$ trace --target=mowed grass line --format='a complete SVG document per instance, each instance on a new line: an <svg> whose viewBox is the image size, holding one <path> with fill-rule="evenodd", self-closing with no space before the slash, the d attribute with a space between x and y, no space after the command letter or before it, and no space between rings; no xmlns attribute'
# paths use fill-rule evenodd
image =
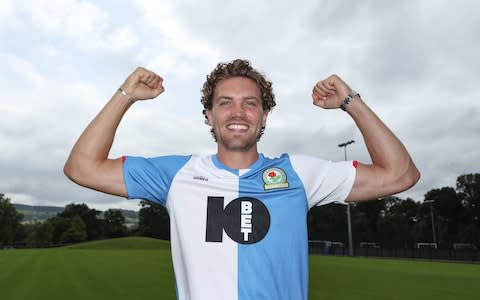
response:
<svg viewBox="0 0 480 300"><path fill-rule="evenodd" d="M153 299L172 300L176 299L169 243L147 238L125 238L106 241L88 243L57 249L17 250L0 250L0 300L38 299L43 300L110 299L114 300L139 299ZM480 299L480 265L378 259L323 256L310 256L310 272L309 299L331 300L336 299L384 299L458 300Z"/></svg>
<svg viewBox="0 0 480 300"><path fill-rule="evenodd" d="M159 246L155 249L136 249L132 247L113 249L108 243L103 245L92 244L93 249L81 249L83 246L69 248L25 250L12 250L0 251L0 299L5 300L38 299L46 299L50 300L63 299L73 300L82 299L146 299L176 299L170 250Z"/></svg>
<svg viewBox="0 0 480 300"><path fill-rule="evenodd" d="M310 256L310 280L309 299L329 300L334 299L374 300L379 299L389 299L393 300L402 299L437 300L480 300L480 265L439 262L362 258L338 257Z"/></svg>

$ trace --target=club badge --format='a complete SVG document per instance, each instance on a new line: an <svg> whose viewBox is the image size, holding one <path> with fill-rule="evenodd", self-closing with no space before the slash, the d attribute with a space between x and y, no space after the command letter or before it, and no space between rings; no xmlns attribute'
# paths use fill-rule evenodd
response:
<svg viewBox="0 0 480 300"><path fill-rule="evenodd" d="M267 168L263 173L264 189L267 190L281 188L288 188L289 184L288 184L286 175L284 171L282 169L278 168Z"/></svg>

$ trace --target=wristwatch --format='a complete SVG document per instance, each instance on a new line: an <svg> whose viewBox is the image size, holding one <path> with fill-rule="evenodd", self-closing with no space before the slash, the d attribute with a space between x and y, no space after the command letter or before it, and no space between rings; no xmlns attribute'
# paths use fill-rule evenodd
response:
<svg viewBox="0 0 480 300"><path fill-rule="evenodd" d="M340 106L341 109L345 111L347 106L350 102L355 96L359 96L360 98L360 94L354 90L352 90L349 95L345 98Z"/></svg>

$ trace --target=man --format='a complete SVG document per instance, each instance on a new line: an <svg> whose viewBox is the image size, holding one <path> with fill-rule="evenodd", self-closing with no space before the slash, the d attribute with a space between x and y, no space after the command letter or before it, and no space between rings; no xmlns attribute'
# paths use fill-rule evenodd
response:
<svg viewBox="0 0 480 300"><path fill-rule="evenodd" d="M336 201L358 201L371 199L400 192L414 185L419 178L419 173L404 146L348 85L337 76L333 75L317 83L312 92L313 104L325 109L343 108L353 119L362 133L372 160L372 164L363 164L355 161L334 163L307 156L285 154L278 158L268 158L257 152L257 143L265 128L269 111L275 106L271 83L247 61L238 59L228 63L220 63L207 78L202 90L203 112L217 145L217 155L201 156L166 156L147 159L131 156L109 160L108 155L118 125L123 115L135 101L155 98L164 91L161 77L149 70L138 68L128 77L104 108L88 126L74 146L64 169L66 175L78 184L104 192L130 198L139 198L160 203L169 211L171 223L171 243L178 299L308 299L308 261L306 215L310 207Z"/></svg>

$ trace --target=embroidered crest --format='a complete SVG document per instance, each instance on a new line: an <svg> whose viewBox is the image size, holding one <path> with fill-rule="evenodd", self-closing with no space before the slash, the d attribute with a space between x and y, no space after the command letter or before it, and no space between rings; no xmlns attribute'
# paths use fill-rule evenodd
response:
<svg viewBox="0 0 480 300"><path fill-rule="evenodd" d="M286 175L284 171L282 169L278 168L267 168L263 173L264 189L266 190L280 188L288 188L289 184L288 184Z"/></svg>

